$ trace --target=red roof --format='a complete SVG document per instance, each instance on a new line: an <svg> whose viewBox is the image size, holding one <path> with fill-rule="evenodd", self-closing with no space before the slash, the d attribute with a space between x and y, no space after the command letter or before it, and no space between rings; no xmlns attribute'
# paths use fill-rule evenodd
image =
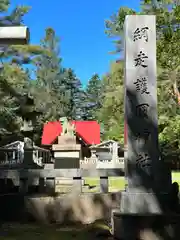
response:
<svg viewBox="0 0 180 240"><path fill-rule="evenodd" d="M100 125L95 121L72 121L73 124L74 122L76 129L76 133L77 133L79 137L81 137L86 144L90 145L95 144L99 144L100 142ZM44 125L41 143L43 145L49 145L53 144L57 137L61 134L62 130L62 127L60 122L58 121L54 122L49 122L45 124Z"/></svg>

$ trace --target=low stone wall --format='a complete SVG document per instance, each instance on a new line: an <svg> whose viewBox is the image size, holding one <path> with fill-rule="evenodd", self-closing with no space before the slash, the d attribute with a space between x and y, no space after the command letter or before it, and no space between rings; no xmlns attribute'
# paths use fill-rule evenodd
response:
<svg viewBox="0 0 180 240"><path fill-rule="evenodd" d="M37 221L41 223L50 223L67 224L68 222L81 223L85 224L94 222L99 219L105 219L110 220L111 214L111 210L119 207L121 192L115 193L109 193L105 194L101 193L84 193L80 194L72 193L66 194L54 197L48 196L38 195L34 196L26 196L14 194L0 196L0 221L5 222L9 221L12 222L16 222L16 221L25 223L31 221Z"/></svg>
<svg viewBox="0 0 180 240"><path fill-rule="evenodd" d="M32 215L34 219L44 223L53 223L64 224L68 222L72 222L77 223L79 222L85 224L91 223L99 219L105 219L110 220L111 216L111 210L119 207L120 201L120 192L116 193L111 193L105 194L95 193L79 194L72 194L55 197L25 197L25 207L26 211Z"/></svg>

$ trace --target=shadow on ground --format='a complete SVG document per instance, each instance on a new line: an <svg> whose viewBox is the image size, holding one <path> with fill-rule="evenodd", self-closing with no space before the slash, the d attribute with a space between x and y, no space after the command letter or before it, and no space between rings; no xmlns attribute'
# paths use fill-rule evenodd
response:
<svg viewBox="0 0 180 240"><path fill-rule="evenodd" d="M29 224L12 224L6 225L8 224L2 225L2 226L0 234L0 239L13 240L25 240L23 239L30 240L30 239L37 240L47 240L51 239L56 240L62 239L60 240L75 240L73 239L82 240L80 239L85 240L84 239L88 240L105 239L109 239L111 238L110 233L107 227L103 224L98 223L94 223L94 224L86 226L79 225L73 226L63 226L59 227L58 225L56 226L48 225L48 226Z"/></svg>
<svg viewBox="0 0 180 240"><path fill-rule="evenodd" d="M0 197L0 219L1 223L10 222L19 222L24 223L35 222L51 224L62 224L72 222L76 223L80 222L83 224L93 223L97 220L102 219L110 220L111 216L111 210L118 207L120 203L121 192L116 193L100 194L101 193L93 194L95 193L82 194L74 193L56 196L37 195L33 196L34 195L27 196L19 194L15 194L5 195Z"/></svg>

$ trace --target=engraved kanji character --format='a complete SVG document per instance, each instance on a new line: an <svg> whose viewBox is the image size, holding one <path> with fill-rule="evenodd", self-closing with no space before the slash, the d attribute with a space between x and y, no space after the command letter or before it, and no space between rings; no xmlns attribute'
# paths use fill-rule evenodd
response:
<svg viewBox="0 0 180 240"><path fill-rule="evenodd" d="M142 140L143 140L145 144L146 144L149 139L151 133L150 132L148 129L144 129L144 131L140 132L138 132L135 136L135 140L139 141Z"/></svg>
<svg viewBox="0 0 180 240"><path fill-rule="evenodd" d="M136 86L136 90L142 94L145 94L143 93L148 94L151 92L148 91L147 78L145 77L140 77L142 78L138 78L134 83Z"/></svg>
<svg viewBox="0 0 180 240"><path fill-rule="evenodd" d="M148 118L148 112L149 104L145 103L141 104L140 104L136 106L136 113L137 117L144 118Z"/></svg>
<svg viewBox="0 0 180 240"><path fill-rule="evenodd" d="M134 42L143 38L144 38L147 43L148 41L148 34L147 30L150 28L147 27L142 27L144 28L139 29L141 28L137 28L134 32L133 36L133 40Z"/></svg>
<svg viewBox="0 0 180 240"><path fill-rule="evenodd" d="M146 68L148 65L145 64L145 59L148 59L148 56L145 55L145 52L144 54L141 50L140 53L136 56L138 57L134 59L135 65L136 66L143 66L141 67Z"/></svg>
<svg viewBox="0 0 180 240"><path fill-rule="evenodd" d="M136 166L141 169L145 172L147 173L145 174L151 175L151 167L152 167L151 163L151 159L147 153L143 154L139 154L137 159L136 160Z"/></svg>

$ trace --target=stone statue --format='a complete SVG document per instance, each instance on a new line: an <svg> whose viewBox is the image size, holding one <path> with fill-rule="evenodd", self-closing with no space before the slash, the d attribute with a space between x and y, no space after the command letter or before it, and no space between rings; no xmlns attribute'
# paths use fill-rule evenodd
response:
<svg viewBox="0 0 180 240"><path fill-rule="evenodd" d="M33 142L30 138L26 137L24 139L24 148L27 149L28 148L32 149L34 147L34 143Z"/></svg>
<svg viewBox="0 0 180 240"><path fill-rule="evenodd" d="M68 130L67 128L68 135L73 136L71 137L75 136L75 125L71 123L68 123Z"/></svg>
<svg viewBox="0 0 180 240"><path fill-rule="evenodd" d="M74 136L75 134L75 127L73 123L72 125L72 123L68 121L67 117L61 117L60 120L62 127L62 131L61 135L63 135Z"/></svg>
<svg viewBox="0 0 180 240"><path fill-rule="evenodd" d="M61 117L59 120L62 126L62 131L61 135L65 135L67 132L68 119L65 117Z"/></svg>

